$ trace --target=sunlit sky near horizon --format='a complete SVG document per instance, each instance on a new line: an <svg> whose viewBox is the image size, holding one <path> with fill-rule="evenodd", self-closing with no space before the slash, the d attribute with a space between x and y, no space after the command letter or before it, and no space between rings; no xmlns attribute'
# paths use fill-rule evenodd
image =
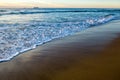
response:
<svg viewBox="0 0 120 80"><path fill-rule="evenodd" d="M70 8L68 7L73 8L71 7L76 8L74 7L79 8L120 8L120 0L0 0L0 8L5 8L3 7L8 8L21 8L25 7L23 8L36 7L40 7L44 8L42 7L46 8L49 7L53 7L56 8L54 7Z"/></svg>

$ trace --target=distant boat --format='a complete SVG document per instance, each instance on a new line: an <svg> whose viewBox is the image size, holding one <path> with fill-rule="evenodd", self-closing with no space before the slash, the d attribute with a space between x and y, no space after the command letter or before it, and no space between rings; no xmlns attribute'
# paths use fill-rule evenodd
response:
<svg viewBox="0 0 120 80"><path fill-rule="evenodd" d="M33 7L33 9L39 9L39 7Z"/></svg>

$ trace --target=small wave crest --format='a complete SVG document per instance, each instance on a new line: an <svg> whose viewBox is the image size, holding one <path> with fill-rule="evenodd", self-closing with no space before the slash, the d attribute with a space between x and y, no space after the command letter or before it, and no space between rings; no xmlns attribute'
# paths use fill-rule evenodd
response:
<svg viewBox="0 0 120 80"><path fill-rule="evenodd" d="M91 26L100 25L98 24L103 24L110 21L115 19L115 15L113 14L108 14L110 15L106 15L98 19L93 20L89 19L85 21L91 25Z"/></svg>

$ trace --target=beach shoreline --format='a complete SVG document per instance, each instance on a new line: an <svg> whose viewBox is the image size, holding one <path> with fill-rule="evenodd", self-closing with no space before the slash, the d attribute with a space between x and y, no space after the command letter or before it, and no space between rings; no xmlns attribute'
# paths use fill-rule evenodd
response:
<svg viewBox="0 0 120 80"><path fill-rule="evenodd" d="M28 51L17 56L12 59L12 60L5 62L0 63L0 74L1 80L81 80L79 79L86 80L118 80L120 79L119 75L120 71L119 69L120 65L119 63L120 59L119 60L120 53L119 55L120 49L119 51L120 45L119 46L120 38L120 27L119 29L120 21L118 20L110 22L104 25L94 27L75 34L75 35L68 36L64 38L55 39L55 40L49 42L37 47L37 48L30 51Z"/></svg>

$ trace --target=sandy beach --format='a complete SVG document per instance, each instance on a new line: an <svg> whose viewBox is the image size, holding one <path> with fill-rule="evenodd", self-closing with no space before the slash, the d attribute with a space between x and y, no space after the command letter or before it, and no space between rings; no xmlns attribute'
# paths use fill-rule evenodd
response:
<svg viewBox="0 0 120 80"><path fill-rule="evenodd" d="M37 47L36 49L23 53L15 57L11 60L6 62L1 62L0 65L0 80L120 80L120 20L116 20L106 24L88 29L70 36L53 40L54 41L49 42Z"/></svg>

